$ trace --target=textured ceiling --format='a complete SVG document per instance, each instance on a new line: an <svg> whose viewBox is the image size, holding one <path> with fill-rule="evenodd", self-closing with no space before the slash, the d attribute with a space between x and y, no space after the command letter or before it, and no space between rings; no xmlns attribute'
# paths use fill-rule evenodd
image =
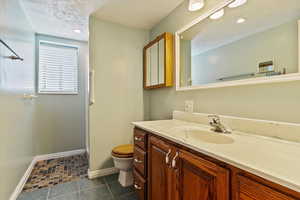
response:
<svg viewBox="0 0 300 200"><path fill-rule="evenodd" d="M20 0L21 3L28 18L31 23L34 30L39 33L44 34L80 40L88 41L88 18L93 13L97 18L113 22L127 26L145 29L150 29L157 23L166 16L184 0ZM75 33L76 28L77 29L81 30L81 33Z"/></svg>
<svg viewBox="0 0 300 200"><path fill-rule="evenodd" d="M88 19L89 15L106 2L106 0L20 0L23 6L25 12L35 31L42 34L54 35L55 36L88 41ZM74 30L80 30L82 33L75 33Z"/></svg>
<svg viewBox="0 0 300 200"><path fill-rule="evenodd" d="M145 29L150 29L166 16L174 9L184 1L182 0L110 0L105 4L101 8L97 10L94 15L99 18L105 20L132 27L140 28Z"/></svg>

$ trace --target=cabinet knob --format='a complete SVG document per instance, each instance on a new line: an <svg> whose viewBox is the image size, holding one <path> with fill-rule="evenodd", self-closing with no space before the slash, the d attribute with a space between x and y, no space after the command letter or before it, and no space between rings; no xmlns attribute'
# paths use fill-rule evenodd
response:
<svg viewBox="0 0 300 200"><path fill-rule="evenodd" d="M138 137L134 137L134 140L137 141L142 141L142 138Z"/></svg>
<svg viewBox="0 0 300 200"><path fill-rule="evenodd" d="M134 188L137 190L141 190L143 188L138 185L139 184L134 184Z"/></svg>
<svg viewBox="0 0 300 200"><path fill-rule="evenodd" d="M172 162L172 168L175 168L176 166L176 159L178 158L179 154L177 151L176 154L173 159Z"/></svg>
<svg viewBox="0 0 300 200"><path fill-rule="evenodd" d="M142 161L137 158L135 158L134 161L136 163L143 163L143 161Z"/></svg>
<svg viewBox="0 0 300 200"><path fill-rule="evenodd" d="M166 163L166 164L170 164L169 163L170 158L169 157L171 153L171 149L169 149L167 154L166 155L166 159L165 157Z"/></svg>

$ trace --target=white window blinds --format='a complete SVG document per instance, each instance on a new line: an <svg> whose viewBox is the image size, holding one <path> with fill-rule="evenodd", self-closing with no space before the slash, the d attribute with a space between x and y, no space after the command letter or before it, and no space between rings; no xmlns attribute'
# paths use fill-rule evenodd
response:
<svg viewBox="0 0 300 200"><path fill-rule="evenodd" d="M38 91L39 93L66 94L78 94L78 48L70 46L39 41L39 64Z"/></svg>

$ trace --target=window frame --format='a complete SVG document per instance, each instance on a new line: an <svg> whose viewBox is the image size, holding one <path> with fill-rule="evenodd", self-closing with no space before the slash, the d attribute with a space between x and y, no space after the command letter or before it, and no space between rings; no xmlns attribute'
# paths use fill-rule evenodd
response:
<svg viewBox="0 0 300 200"><path fill-rule="evenodd" d="M49 41L50 40L38 40L37 57L37 93L47 95L47 94L54 95L79 95L80 84L79 65L79 46L77 45L70 44L66 43ZM56 92L46 91L40 91L40 53L40 49L41 43L53 45L65 47L73 48L77 49L77 71L77 91L75 92L60 92L54 91Z"/></svg>

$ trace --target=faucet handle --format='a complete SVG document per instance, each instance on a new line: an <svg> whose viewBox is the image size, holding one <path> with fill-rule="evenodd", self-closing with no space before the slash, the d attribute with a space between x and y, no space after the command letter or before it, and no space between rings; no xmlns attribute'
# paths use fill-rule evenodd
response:
<svg viewBox="0 0 300 200"><path fill-rule="evenodd" d="M219 123L220 121L220 117L218 115L214 114L211 114L213 115L208 115L209 118L213 118L212 119L214 123Z"/></svg>

